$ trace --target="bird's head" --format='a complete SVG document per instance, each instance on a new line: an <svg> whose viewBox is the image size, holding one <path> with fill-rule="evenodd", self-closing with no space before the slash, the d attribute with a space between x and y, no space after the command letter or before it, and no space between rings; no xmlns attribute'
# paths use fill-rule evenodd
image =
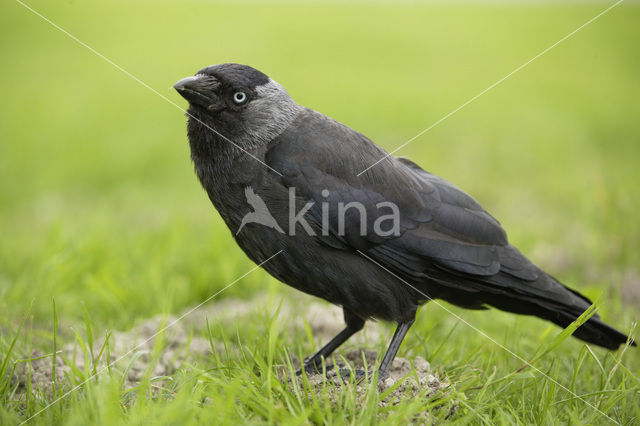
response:
<svg viewBox="0 0 640 426"><path fill-rule="evenodd" d="M205 67L192 76L181 79L173 86L179 94L189 102L189 125L211 127L244 148L256 147L268 142L281 133L293 120L301 108L291 98L283 87L263 73L249 66L231 63Z"/></svg>

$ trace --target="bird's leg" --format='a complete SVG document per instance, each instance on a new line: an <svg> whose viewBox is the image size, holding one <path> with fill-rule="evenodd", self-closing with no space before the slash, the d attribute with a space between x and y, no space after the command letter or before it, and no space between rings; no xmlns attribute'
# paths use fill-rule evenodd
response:
<svg viewBox="0 0 640 426"><path fill-rule="evenodd" d="M316 373L322 371L322 359L327 357L333 353L336 349L353 335L359 331L364 327L365 321L351 312L344 308L343 307L344 319L347 327L337 335L328 343L318 351L311 357L306 359L303 364L304 370L308 373ZM303 369L299 369L296 374L300 375Z"/></svg>
<svg viewBox="0 0 640 426"><path fill-rule="evenodd" d="M392 363L403 340L407 332L415 320L411 319L412 320L400 322L392 338L388 348L379 367L378 381L383 381L388 377ZM348 381L353 377L356 383L357 383L366 377L366 373L362 370L340 369L333 375L340 376L344 382Z"/></svg>
<svg viewBox="0 0 640 426"><path fill-rule="evenodd" d="M388 377L392 363L403 340L407 332L415 320L413 319L409 321L399 323L393 336L379 368L378 381L384 381Z"/></svg>

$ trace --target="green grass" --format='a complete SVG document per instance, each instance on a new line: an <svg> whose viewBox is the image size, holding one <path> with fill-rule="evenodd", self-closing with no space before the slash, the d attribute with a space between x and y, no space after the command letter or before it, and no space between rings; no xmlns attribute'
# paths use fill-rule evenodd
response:
<svg viewBox="0 0 640 426"><path fill-rule="evenodd" d="M92 373L91 353L78 351L89 362L53 389L17 402L7 374L23 364L33 349L49 354L69 343L96 340L108 330L124 330L156 314L177 314L207 298L251 268L199 186L190 166L183 113L11 0L0 4L1 109L0 132L0 424L16 423L37 411ZM28 4L180 105L185 103L169 88L176 80L212 63L231 61L255 65L283 84L298 102L327 114L364 133L389 150L395 148L603 10L608 4L455 5L296 3L287 4L124 1L46 2L38 0ZM638 160L640 153L640 25L640 6L625 2L399 152L471 193L504 224L513 243L556 277L599 301L599 313L610 323L628 332L638 318L639 301L623 300L620 293L640 264L640 204ZM513 374L524 364L435 305L423 308L399 355L406 357L424 356L455 389L440 401L418 397L378 409L379 396L373 387L359 403L352 388L341 392L333 405L325 388L311 399L304 390L292 391L276 378L276 367L287 363L287 354L305 355L321 343L287 327L290 317L275 314L277 302L293 305L291 315L304 315L304 301L260 270L247 276L215 299L269 294L256 317L221 327L222 318L210 318L211 326L193 332L229 346L228 356L216 356L183 365L173 377L153 379L150 371L137 389L125 389L120 380L126 364L88 383L32 420L37 424L239 422L276 423L399 423L430 409L432 417L462 424L608 424L607 418L531 368ZM621 424L640 422L640 357L635 349L611 353L568 338L538 359L560 330L538 320L496 312L472 312L449 308L516 353Z"/></svg>

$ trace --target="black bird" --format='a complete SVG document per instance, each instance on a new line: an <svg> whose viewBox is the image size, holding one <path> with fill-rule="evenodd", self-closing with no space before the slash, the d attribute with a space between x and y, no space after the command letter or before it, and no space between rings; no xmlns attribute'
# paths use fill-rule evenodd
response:
<svg viewBox="0 0 640 426"><path fill-rule="evenodd" d="M273 276L288 285L343 307L346 328L303 364L308 372L319 368L322 358L327 357L371 318L396 322L397 328L379 368L379 379L385 379L403 338L414 321L418 306L432 299L442 299L464 308L483 309L490 306L514 313L534 315L566 328L592 304L588 298L565 286L533 264L511 244L499 223L466 193L408 160L390 156L372 168L368 167L389 155L364 135L324 115L297 104L282 86L253 67L231 63L209 66L176 83L173 87L189 102L187 132L196 175L242 250L257 264L282 251L262 266ZM614 350L629 339L594 315L573 333L578 339ZM238 232L246 214L254 211L244 195L247 187L260 197L280 226L268 226L250 221Z"/></svg>

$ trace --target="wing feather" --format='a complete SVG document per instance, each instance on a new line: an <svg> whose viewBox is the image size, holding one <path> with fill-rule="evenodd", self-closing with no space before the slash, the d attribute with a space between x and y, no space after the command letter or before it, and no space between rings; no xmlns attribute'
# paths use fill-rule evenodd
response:
<svg viewBox="0 0 640 426"><path fill-rule="evenodd" d="M472 198L445 180L427 172L408 160L391 158L358 177L357 173L383 156L384 152L364 136L320 114L307 111L307 116L297 124L295 132L284 132L269 151L266 156L269 165L283 172L282 185L295 188L297 196L315 203L309 212L315 224L322 224L324 216L328 216L330 235L317 235L318 239L334 247L340 242L341 248L367 251L382 245L395 262L408 262L404 268L419 274L435 264L463 273L489 276L499 272L501 267L499 247L508 247L506 234L498 222ZM373 226L391 211L379 207L381 203L392 203L400 211L398 233L391 235L379 235ZM362 155L354 160L350 155L342 156L336 145L342 145L346 152L357 152ZM362 210L343 208L349 203L357 203ZM519 271L515 263L510 270Z"/></svg>

